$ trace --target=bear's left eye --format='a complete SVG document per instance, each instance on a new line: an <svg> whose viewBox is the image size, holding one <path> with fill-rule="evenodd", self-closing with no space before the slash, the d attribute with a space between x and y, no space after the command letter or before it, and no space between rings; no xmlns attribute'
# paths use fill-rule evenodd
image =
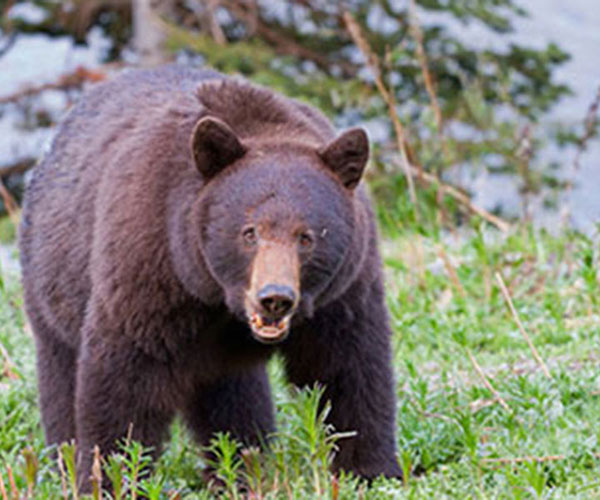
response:
<svg viewBox="0 0 600 500"><path fill-rule="evenodd" d="M243 229L242 234L245 244L249 246L253 246L257 243L258 237L256 229L254 226L247 226Z"/></svg>
<svg viewBox="0 0 600 500"><path fill-rule="evenodd" d="M314 243L314 239L313 235L311 231L304 231L298 235L298 241L301 249L304 250L309 250L313 247Z"/></svg>

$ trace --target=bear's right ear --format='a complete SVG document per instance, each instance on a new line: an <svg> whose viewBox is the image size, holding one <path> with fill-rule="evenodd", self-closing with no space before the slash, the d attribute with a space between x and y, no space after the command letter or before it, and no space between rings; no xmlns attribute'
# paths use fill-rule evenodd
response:
<svg viewBox="0 0 600 500"><path fill-rule="evenodd" d="M206 179L210 179L218 173L224 168L243 156L247 151L234 132L225 122L217 118L208 116L199 120L195 126L191 138L191 147L194 160L197 168Z"/></svg>
<svg viewBox="0 0 600 500"><path fill-rule="evenodd" d="M319 151L319 155L324 162L339 178L345 187L351 190L358 185L369 157L369 144L366 132L360 128L354 128L347 131L332 141Z"/></svg>

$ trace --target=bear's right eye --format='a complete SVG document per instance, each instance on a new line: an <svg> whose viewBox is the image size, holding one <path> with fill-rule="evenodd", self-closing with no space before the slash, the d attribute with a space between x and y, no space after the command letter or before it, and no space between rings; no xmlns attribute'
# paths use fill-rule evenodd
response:
<svg viewBox="0 0 600 500"><path fill-rule="evenodd" d="M248 246L252 246L256 244L258 238L256 230L257 229L253 226L248 226L243 229L242 234L244 241Z"/></svg>

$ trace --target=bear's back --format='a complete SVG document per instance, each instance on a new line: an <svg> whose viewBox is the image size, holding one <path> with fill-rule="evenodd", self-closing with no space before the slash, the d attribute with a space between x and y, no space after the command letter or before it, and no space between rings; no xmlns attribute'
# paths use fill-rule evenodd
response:
<svg viewBox="0 0 600 500"><path fill-rule="evenodd" d="M54 332L66 341L76 343L91 285L88 271L95 218L95 203L102 174L119 151L127 148L128 137L146 129L148 122L161 113L160 108L178 99L186 102L181 105L198 105L194 95L200 81L224 77L213 71L195 70L173 65L154 70L127 72L110 81L93 86L63 120L49 150L35 168L26 192L20 231L20 246L26 304L32 320L42 322L44 327L59 330Z"/></svg>

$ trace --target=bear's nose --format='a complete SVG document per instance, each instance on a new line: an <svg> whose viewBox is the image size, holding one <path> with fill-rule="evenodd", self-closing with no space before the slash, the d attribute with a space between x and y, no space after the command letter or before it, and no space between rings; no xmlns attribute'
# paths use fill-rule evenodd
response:
<svg viewBox="0 0 600 500"><path fill-rule="evenodd" d="M293 307L296 299L296 295L293 289L290 286L270 284L262 288L257 295L258 300L265 312L271 316L276 318L280 318L286 315Z"/></svg>

